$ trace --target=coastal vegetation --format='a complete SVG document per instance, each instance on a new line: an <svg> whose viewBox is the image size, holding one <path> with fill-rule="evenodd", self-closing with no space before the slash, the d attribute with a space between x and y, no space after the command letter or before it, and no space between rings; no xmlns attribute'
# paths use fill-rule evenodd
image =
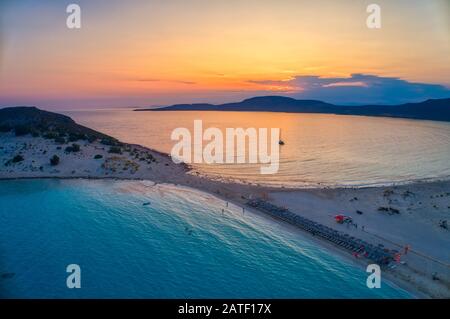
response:
<svg viewBox="0 0 450 319"><path fill-rule="evenodd" d="M56 155L55 154L52 158L51 156L50 163L53 167L54 166L58 165L60 161L60 158Z"/></svg>
<svg viewBox="0 0 450 319"><path fill-rule="evenodd" d="M3 165L0 171L0 178L8 178L13 175L20 177L60 177L119 178L146 179L161 180L167 173L167 167L171 167L173 171L170 173L182 175L186 172L186 166L174 164L169 156L141 146L123 143L112 137L78 124L69 117L59 114L45 111L32 107L15 107L0 109L0 136L2 140L0 148L0 161ZM164 169L157 169L158 166ZM58 169L53 168L58 165Z"/></svg>
<svg viewBox="0 0 450 319"><path fill-rule="evenodd" d="M120 147L116 146L111 146L109 150L109 153L118 154L122 154L122 149Z"/></svg>
<svg viewBox="0 0 450 319"><path fill-rule="evenodd" d="M17 155L16 155L12 158L5 162L4 166L9 166L9 165L18 163L24 161L24 157L20 154L19 154Z"/></svg>
<svg viewBox="0 0 450 319"><path fill-rule="evenodd" d="M17 163L22 161L24 160L23 156L19 154L20 155L16 155L12 160L13 163Z"/></svg>
<svg viewBox="0 0 450 319"><path fill-rule="evenodd" d="M65 152L69 153L71 152L75 153L80 151L80 145L75 143L74 143L70 146L66 147Z"/></svg>

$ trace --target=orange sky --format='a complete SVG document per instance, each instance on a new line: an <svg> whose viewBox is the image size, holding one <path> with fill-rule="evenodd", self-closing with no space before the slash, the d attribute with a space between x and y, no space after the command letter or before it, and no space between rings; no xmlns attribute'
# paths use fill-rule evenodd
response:
<svg viewBox="0 0 450 319"><path fill-rule="evenodd" d="M289 86L258 83L259 80L287 80L300 75L314 75L324 77L347 77L354 73L360 73L401 78L412 82L435 83L450 86L450 8L447 0L419 1L410 0L376 1L382 8L382 29L372 30L366 27L366 6L374 1L236 1L96 1L78 1L82 10L82 29L72 30L65 27L65 4L56 4L52 1L8 1L1 7L0 91L1 103L29 104L66 107L91 106L139 106L201 101L221 102L268 92L290 92Z"/></svg>

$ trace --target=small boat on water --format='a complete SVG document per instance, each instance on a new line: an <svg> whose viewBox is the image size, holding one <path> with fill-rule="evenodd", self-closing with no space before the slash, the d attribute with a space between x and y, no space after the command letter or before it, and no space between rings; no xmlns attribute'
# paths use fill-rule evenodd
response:
<svg viewBox="0 0 450 319"><path fill-rule="evenodd" d="M144 201L143 206L147 206L150 205L150 202L145 202Z"/></svg>

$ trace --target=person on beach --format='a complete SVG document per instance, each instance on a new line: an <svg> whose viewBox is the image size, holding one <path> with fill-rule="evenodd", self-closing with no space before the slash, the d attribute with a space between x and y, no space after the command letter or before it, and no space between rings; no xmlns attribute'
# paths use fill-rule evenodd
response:
<svg viewBox="0 0 450 319"><path fill-rule="evenodd" d="M407 255L408 251L409 251L410 247L411 246L407 245L404 247L404 255Z"/></svg>

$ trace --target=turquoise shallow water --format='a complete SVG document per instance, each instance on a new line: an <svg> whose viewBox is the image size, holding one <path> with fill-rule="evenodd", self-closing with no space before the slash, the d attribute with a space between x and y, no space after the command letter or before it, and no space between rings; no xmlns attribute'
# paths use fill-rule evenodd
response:
<svg viewBox="0 0 450 319"><path fill-rule="evenodd" d="M241 209L232 205L222 214L221 210L226 204L215 197L189 189L166 185L153 186L151 182L69 180L0 181L0 274L10 273L14 275L0 277L0 296L11 298L220 298L409 298L408 293L382 280L382 289L368 289L365 283L367 274L361 269L315 244L298 231L263 216L247 212L243 214ZM65 266L74 263L81 266L81 289L67 289ZM143 202L151 202L145 207Z"/></svg>

